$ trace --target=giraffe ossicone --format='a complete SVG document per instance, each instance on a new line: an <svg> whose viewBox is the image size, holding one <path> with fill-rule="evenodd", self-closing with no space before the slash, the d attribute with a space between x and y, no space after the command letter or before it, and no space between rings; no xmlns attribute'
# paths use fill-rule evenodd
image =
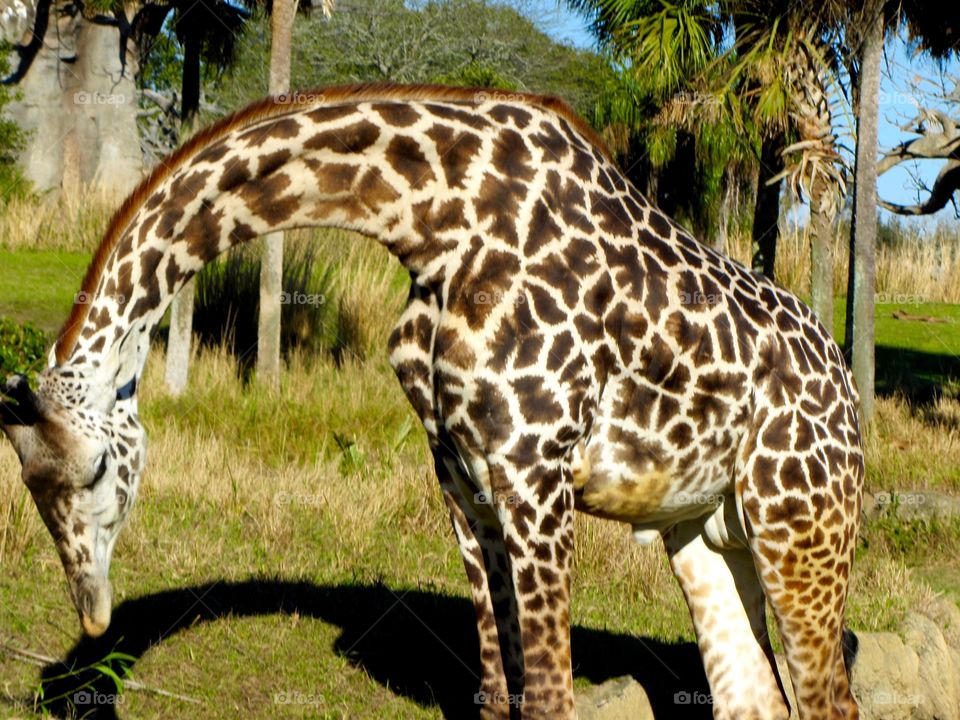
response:
<svg viewBox="0 0 960 720"><path fill-rule="evenodd" d="M843 617L860 513L863 467L855 389L838 347L794 296L699 243L655 208L625 179L589 127L553 98L439 87L374 85L333 88L260 102L204 130L159 165L114 216L34 394L19 379L8 385L0 419L22 462L24 480L56 544L83 627L92 636L106 631L110 617L109 565L115 540L134 502L147 448L135 393L154 327L187 279L226 249L272 230L335 225L379 240L411 271L410 299L389 341L390 359L405 393L425 426L475 604L481 655L480 714L487 718L575 716L568 626L574 508L627 524L641 542L661 536L690 610L718 718L786 718L789 713L766 631L766 601L774 611L802 718L857 718L842 650Z"/></svg>

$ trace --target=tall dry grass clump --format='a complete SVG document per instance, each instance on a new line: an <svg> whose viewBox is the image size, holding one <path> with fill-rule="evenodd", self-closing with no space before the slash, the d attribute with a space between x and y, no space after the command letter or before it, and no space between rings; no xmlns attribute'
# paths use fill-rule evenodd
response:
<svg viewBox="0 0 960 720"><path fill-rule="evenodd" d="M404 306L408 285L408 275L397 260L380 243L351 232L332 230L307 230L294 233L291 241L315 243L318 255L332 268L332 289L337 305L337 335L347 357L362 358L382 353L390 333Z"/></svg>
<svg viewBox="0 0 960 720"><path fill-rule="evenodd" d="M10 250L55 250L75 252L92 252L98 245L111 216L123 198L97 189L86 189L76 194L50 194L42 196L17 196L10 199L0 213L0 247Z"/></svg>
<svg viewBox="0 0 960 720"><path fill-rule="evenodd" d="M955 232L952 237L945 232L938 232L927 240L914 239L878 248L877 263L877 291L891 296L886 302L915 303L935 302L960 303L960 232Z"/></svg>
<svg viewBox="0 0 960 720"><path fill-rule="evenodd" d="M960 303L960 229L942 222L934 231L925 235L899 225L895 235L877 246L876 289L878 301L897 303ZM777 283L801 297L810 297L810 240L808 227L784 223L778 240L775 272ZM847 272L849 256L845 227L835 234L832 245L834 260L833 289L835 297L844 297L847 292ZM727 254L749 268L752 256L751 237L743 233L729 237Z"/></svg>
<svg viewBox="0 0 960 720"><path fill-rule="evenodd" d="M43 534L43 525L26 488L20 480L20 463L10 444L4 441L0 445L0 573L6 568L18 566L22 561L27 548Z"/></svg>

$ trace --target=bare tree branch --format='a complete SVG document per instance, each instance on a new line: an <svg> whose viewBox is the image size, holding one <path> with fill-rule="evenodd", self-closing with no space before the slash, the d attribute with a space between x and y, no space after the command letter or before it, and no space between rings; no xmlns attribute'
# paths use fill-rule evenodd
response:
<svg viewBox="0 0 960 720"><path fill-rule="evenodd" d="M952 118L941 110L921 108L918 116L909 124L913 126L912 131L920 137L902 143L884 155L878 163L878 174L882 174L902 162L921 159L960 159L960 120Z"/></svg>
<svg viewBox="0 0 960 720"><path fill-rule="evenodd" d="M960 160L949 160L941 170L929 192L927 199L920 203L908 206L891 203L878 199L878 204L889 211L903 215L923 215L932 214L942 209L952 200L954 193L960 191Z"/></svg>

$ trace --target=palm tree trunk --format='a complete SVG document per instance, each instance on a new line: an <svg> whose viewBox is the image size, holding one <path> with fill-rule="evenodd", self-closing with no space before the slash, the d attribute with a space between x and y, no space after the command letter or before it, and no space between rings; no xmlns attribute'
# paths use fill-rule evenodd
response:
<svg viewBox="0 0 960 720"><path fill-rule="evenodd" d="M728 165L724 170L723 177L723 187L713 234L709 242L711 247L721 253L727 253L731 216L738 201L738 188L739 179L733 167Z"/></svg>
<svg viewBox="0 0 960 720"><path fill-rule="evenodd" d="M280 360L282 265L284 237L282 233L273 233L265 237L263 260L261 265L257 360L257 381L265 385L276 388L279 384ZM292 28L298 0L274 0L271 18L271 56L269 90L271 94L277 95L288 91L290 82Z"/></svg>
<svg viewBox="0 0 960 720"><path fill-rule="evenodd" d="M833 333L834 300L833 295L833 244L835 211L825 208L823 202L815 201L810 205L811 299L811 308L820 322L829 333Z"/></svg>
<svg viewBox="0 0 960 720"><path fill-rule="evenodd" d="M863 38L858 98L855 186L851 233L851 244L845 348L852 356L852 371L860 393L860 412L862 423L870 422L874 411L875 357L874 339L875 263L877 227L877 154L880 77L884 30L882 3L874 2Z"/></svg>
<svg viewBox="0 0 960 720"><path fill-rule="evenodd" d="M168 392L175 396L182 394L188 384L192 337L195 279L191 279L174 298L170 308L170 322L165 363L165 384ZM188 137L199 110L200 92L201 42L201 29L194 23L186 22L183 38L183 63L181 79L181 92L180 137Z"/></svg>
<svg viewBox="0 0 960 720"><path fill-rule="evenodd" d="M782 153L784 146L784 138L782 133L763 138L755 198L754 215L752 232L753 248L752 266L755 271L760 272L770 279L775 279L775 271L776 249L779 232L780 200L781 182L770 184L770 180L780 173L782 168Z"/></svg>
<svg viewBox="0 0 960 720"><path fill-rule="evenodd" d="M818 319L828 332L833 332L833 241L835 233L835 222L845 190L841 159L836 150L836 141L823 77L822 60L812 48L812 40L796 41L785 72L791 95L791 118L798 132L802 162L792 164L789 173L791 183L798 195L804 190L810 200L811 260L811 307ZM791 153L793 146L785 151Z"/></svg>

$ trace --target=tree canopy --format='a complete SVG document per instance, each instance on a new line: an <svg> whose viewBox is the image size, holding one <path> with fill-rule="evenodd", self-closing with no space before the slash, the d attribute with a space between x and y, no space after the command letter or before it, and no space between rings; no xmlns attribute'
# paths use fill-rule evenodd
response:
<svg viewBox="0 0 960 720"><path fill-rule="evenodd" d="M401 0L340 0L329 20L315 12L299 20L294 27L291 88L302 89L328 84L380 81L441 83L506 88L560 95L590 121L597 101L613 71L598 54L557 43L514 7L475 0L453 0L412 5ZM267 93L266 60L269 54L269 26L262 15L254 15L237 40L242 50L222 81L206 86L208 100L223 111L238 107Z"/></svg>

